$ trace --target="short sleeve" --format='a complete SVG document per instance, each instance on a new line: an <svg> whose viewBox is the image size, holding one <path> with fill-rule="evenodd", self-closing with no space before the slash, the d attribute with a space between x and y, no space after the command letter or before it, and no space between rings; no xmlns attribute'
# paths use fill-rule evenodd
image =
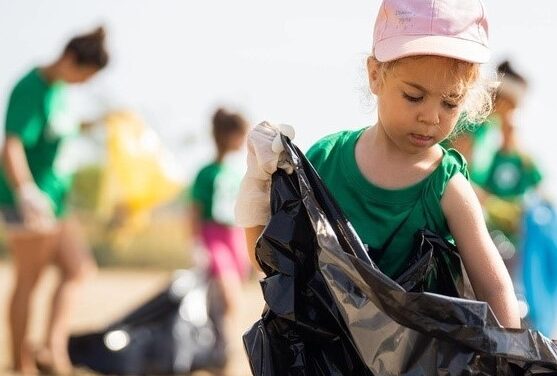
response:
<svg viewBox="0 0 557 376"><path fill-rule="evenodd" d="M456 150L454 149L444 150L444 155L441 164L432 177L431 182L431 187L437 198L440 201L450 180L456 175L460 173L468 180L470 180L466 159Z"/></svg>
<svg viewBox="0 0 557 376"><path fill-rule="evenodd" d="M33 146L38 140L43 130L43 123L41 120L41 104L32 93L26 93L25 87L17 86L12 93L9 100L6 117L6 136L12 135L20 138L24 146Z"/></svg>
<svg viewBox="0 0 557 376"><path fill-rule="evenodd" d="M206 197L207 187L207 178L205 170L201 170L197 175L193 183L191 191L191 200L197 203L203 202Z"/></svg>
<svg viewBox="0 0 557 376"><path fill-rule="evenodd" d="M527 189L530 188L534 188L539 185L539 184L543 179L543 175L539 168L538 167L534 162L534 161L529 158L526 158L527 175L528 185Z"/></svg>
<svg viewBox="0 0 557 376"><path fill-rule="evenodd" d="M310 162L314 166L319 164L324 158L324 149L319 141L311 146L305 154L306 157Z"/></svg>
<svg viewBox="0 0 557 376"><path fill-rule="evenodd" d="M349 134L347 131L342 131L324 137L320 139L308 149L308 150L305 154L306 157L315 168L319 171L319 167L326 161L329 155L335 147L337 145Z"/></svg>
<svg viewBox="0 0 557 376"><path fill-rule="evenodd" d="M443 210L441 205L441 201L449 181L458 174L462 174L469 181L469 175L465 158L459 152L454 149L444 150L444 155L440 165L431 176L422 197L424 206L426 209L425 215L430 215L430 222L434 223L434 227L438 229L443 229L442 232L450 233Z"/></svg>
<svg viewBox="0 0 557 376"><path fill-rule="evenodd" d="M531 184L533 187L537 186L543 180L543 176L541 172L538 168L534 167L531 172L530 174L530 178Z"/></svg>

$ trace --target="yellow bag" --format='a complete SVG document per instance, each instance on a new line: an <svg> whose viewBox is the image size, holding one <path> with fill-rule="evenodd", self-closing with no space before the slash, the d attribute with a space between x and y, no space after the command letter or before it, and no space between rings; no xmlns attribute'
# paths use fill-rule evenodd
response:
<svg viewBox="0 0 557 376"><path fill-rule="evenodd" d="M491 195L486 201L484 205L487 215L487 220L491 227L502 231L508 235L510 234L517 235L520 229L520 225L522 218L522 204L518 201L505 200L493 195Z"/></svg>
<svg viewBox="0 0 557 376"><path fill-rule="evenodd" d="M101 184L101 190L99 200L98 213L102 218L109 219L112 226L118 232L117 238L126 238L148 223L150 214L154 208L175 198L183 189L178 166L168 151L164 149L156 133L151 129L137 116L131 112L122 111L108 114L105 118L107 158Z"/></svg>

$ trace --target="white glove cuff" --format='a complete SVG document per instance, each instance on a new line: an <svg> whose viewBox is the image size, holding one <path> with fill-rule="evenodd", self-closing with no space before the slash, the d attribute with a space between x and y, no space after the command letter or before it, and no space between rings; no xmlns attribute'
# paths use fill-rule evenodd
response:
<svg viewBox="0 0 557 376"><path fill-rule="evenodd" d="M248 228L260 225L265 226L269 221L271 216L270 209L270 198L269 187L270 181L264 181L247 178L243 179L240 191L236 199L235 212L235 224L240 227Z"/></svg>

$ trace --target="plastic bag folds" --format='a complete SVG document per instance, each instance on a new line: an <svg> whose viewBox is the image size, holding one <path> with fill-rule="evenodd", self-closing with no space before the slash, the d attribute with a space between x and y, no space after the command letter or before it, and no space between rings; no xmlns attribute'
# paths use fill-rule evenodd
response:
<svg viewBox="0 0 557 376"><path fill-rule="evenodd" d="M266 276L261 283L266 306L261 318L244 336L244 344L253 374L258 376L299 375L537 375L557 374L557 344L532 329L505 329L500 326L487 303L473 300L472 290L455 248L436 235L427 231L419 231L416 236L415 256L407 271L394 280L383 274L369 257L366 249L313 168L294 144L282 137L287 156L295 171L290 176L280 169L274 174L271 190L271 219L257 243L256 257Z"/></svg>

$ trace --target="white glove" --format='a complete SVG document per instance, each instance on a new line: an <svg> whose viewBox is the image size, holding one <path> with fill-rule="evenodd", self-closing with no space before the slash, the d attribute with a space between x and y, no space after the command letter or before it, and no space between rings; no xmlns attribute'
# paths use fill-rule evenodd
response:
<svg viewBox="0 0 557 376"><path fill-rule="evenodd" d="M235 212L236 224L241 227L254 227L258 225L266 225L270 218L270 186L272 174L279 168L283 169L290 175L293 171L293 167L286 159L280 135L283 134L291 139L295 137L295 131L291 126L282 124L275 126L265 121L256 126L249 132L247 142L248 153L247 158L247 169L240 186L240 190L236 200Z"/></svg>
<svg viewBox="0 0 557 376"><path fill-rule="evenodd" d="M15 194L18 207L23 218L23 224L28 229L40 232L50 231L56 226L56 220L53 211L51 201L46 194L41 191L34 183L28 182L30 183L26 183L16 190Z"/></svg>

